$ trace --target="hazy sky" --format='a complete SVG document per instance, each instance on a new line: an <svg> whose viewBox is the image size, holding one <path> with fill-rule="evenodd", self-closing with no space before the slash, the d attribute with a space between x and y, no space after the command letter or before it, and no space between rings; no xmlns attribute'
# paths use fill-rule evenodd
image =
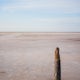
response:
<svg viewBox="0 0 80 80"><path fill-rule="evenodd" d="M3 31L19 31L32 32L30 31L35 32L35 31L38 32L66 32L64 31L69 32L80 32L80 0L0 0L0 32Z"/></svg>

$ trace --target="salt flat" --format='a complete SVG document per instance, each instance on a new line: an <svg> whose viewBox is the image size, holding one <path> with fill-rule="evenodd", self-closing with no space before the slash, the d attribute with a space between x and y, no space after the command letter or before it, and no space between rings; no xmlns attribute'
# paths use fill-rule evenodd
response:
<svg viewBox="0 0 80 80"><path fill-rule="evenodd" d="M61 64L62 76L62 80L80 80L80 33L0 33L0 80L53 80L54 74L54 51L57 46L60 48Z"/></svg>

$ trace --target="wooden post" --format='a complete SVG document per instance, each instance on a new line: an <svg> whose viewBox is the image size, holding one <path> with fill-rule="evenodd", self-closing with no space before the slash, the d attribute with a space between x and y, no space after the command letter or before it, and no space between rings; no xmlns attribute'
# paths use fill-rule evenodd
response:
<svg viewBox="0 0 80 80"><path fill-rule="evenodd" d="M55 51L55 55L54 64L54 80L61 80L61 68L60 59L59 48L57 47Z"/></svg>

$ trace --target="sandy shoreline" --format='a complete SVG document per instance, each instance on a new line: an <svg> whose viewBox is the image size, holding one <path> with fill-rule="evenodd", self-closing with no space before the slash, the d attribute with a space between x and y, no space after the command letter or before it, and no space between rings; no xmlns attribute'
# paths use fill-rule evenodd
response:
<svg viewBox="0 0 80 80"><path fill-rule="evenodd" d="M53 80L54 70L54 50L58 45L60 48L62 71L62 80L80 80L80 33L0 33L0 80Z"/></svg>

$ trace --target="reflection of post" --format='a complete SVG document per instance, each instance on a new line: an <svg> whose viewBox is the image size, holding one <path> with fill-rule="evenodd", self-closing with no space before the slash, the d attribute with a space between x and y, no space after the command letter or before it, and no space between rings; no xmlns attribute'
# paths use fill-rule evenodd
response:
<svg viewBox="0 0 80 80"><path fill-rule="evenodd" d="M54 67L54 80L61 80L61 68L60 59L59 48L57 47L55 51L55 55L54 64L55 69Z"/></svg>

